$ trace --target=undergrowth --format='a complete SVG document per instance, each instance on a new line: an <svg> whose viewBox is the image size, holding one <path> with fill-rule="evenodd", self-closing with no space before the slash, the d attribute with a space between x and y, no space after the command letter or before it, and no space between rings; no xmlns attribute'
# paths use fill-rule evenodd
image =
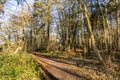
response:
<svg viewBox="0 0 120 80"><path fill-rule="evenodd" d="M31 56L27 54L22 54L6 55L2 55L1 53L0 58L0 80L40 80L41 78L40 66L39 65L35 60L33 60Z"/></svg>

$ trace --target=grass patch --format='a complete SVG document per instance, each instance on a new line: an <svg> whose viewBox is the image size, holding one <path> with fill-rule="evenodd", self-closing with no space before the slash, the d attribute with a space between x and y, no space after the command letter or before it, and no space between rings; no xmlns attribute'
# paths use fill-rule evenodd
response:
<svg viewBox="0 0 120 80"><path fill-rule="evenodd" d="M13 55L0 55L0 80L41 80L41 78L40 67L38 63L34 60L33 59L30 55L26 54L15 54Z"/></svg>

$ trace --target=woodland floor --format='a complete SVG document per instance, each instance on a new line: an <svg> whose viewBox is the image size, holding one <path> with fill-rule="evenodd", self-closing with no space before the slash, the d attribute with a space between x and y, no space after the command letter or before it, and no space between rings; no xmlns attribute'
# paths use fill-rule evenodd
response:
<svg viewBox="0 0 120 80"><path fill-rule="evenodd" d="M107 69L107 71L103 68L102 67L99 63L98 61L90 59L70 58L57 57L53 57L46 55L45 55L42 53L34 52L32 55L43 67L47 72L49 76L44 80L119 80L120 73L119 70L120 72L120 67L117 67L120 65L115 65L114 63L114 69L116 70L110 69L109 68L109 73Z"/></svg>

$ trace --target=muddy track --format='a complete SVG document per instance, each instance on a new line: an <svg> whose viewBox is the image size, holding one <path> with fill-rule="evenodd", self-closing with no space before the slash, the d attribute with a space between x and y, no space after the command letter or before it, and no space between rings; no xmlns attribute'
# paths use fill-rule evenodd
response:
<svg viewBox="0 0 120 80"><path fill-rule="evenodd" d="M39 56L35 54L32 54L32 55L42 66L42 67L44 74L43 75L45 76L44 80L89 80L84 77L79 75L78 75L73 72L72 73L71 65L59 62L51 60L52 59L49 59Z"/></svg>

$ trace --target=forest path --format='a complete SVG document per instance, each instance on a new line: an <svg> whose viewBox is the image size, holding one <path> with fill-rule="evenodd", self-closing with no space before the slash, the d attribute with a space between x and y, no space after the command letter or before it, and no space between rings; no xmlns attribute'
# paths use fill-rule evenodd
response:
<svg viewBox="0 0 120 80"><path fill-rule="evenodd" d="M54 79L52 78L47 78L44 80L88 80L88 79L75 73L76 72L72 72L75 71L71 69L75 69L72 67L76 67L76 66L64 63L55 61L47 58L45 58L40 55L33 53L32 55L42 66L48 73L54 77Z"/></svg>

